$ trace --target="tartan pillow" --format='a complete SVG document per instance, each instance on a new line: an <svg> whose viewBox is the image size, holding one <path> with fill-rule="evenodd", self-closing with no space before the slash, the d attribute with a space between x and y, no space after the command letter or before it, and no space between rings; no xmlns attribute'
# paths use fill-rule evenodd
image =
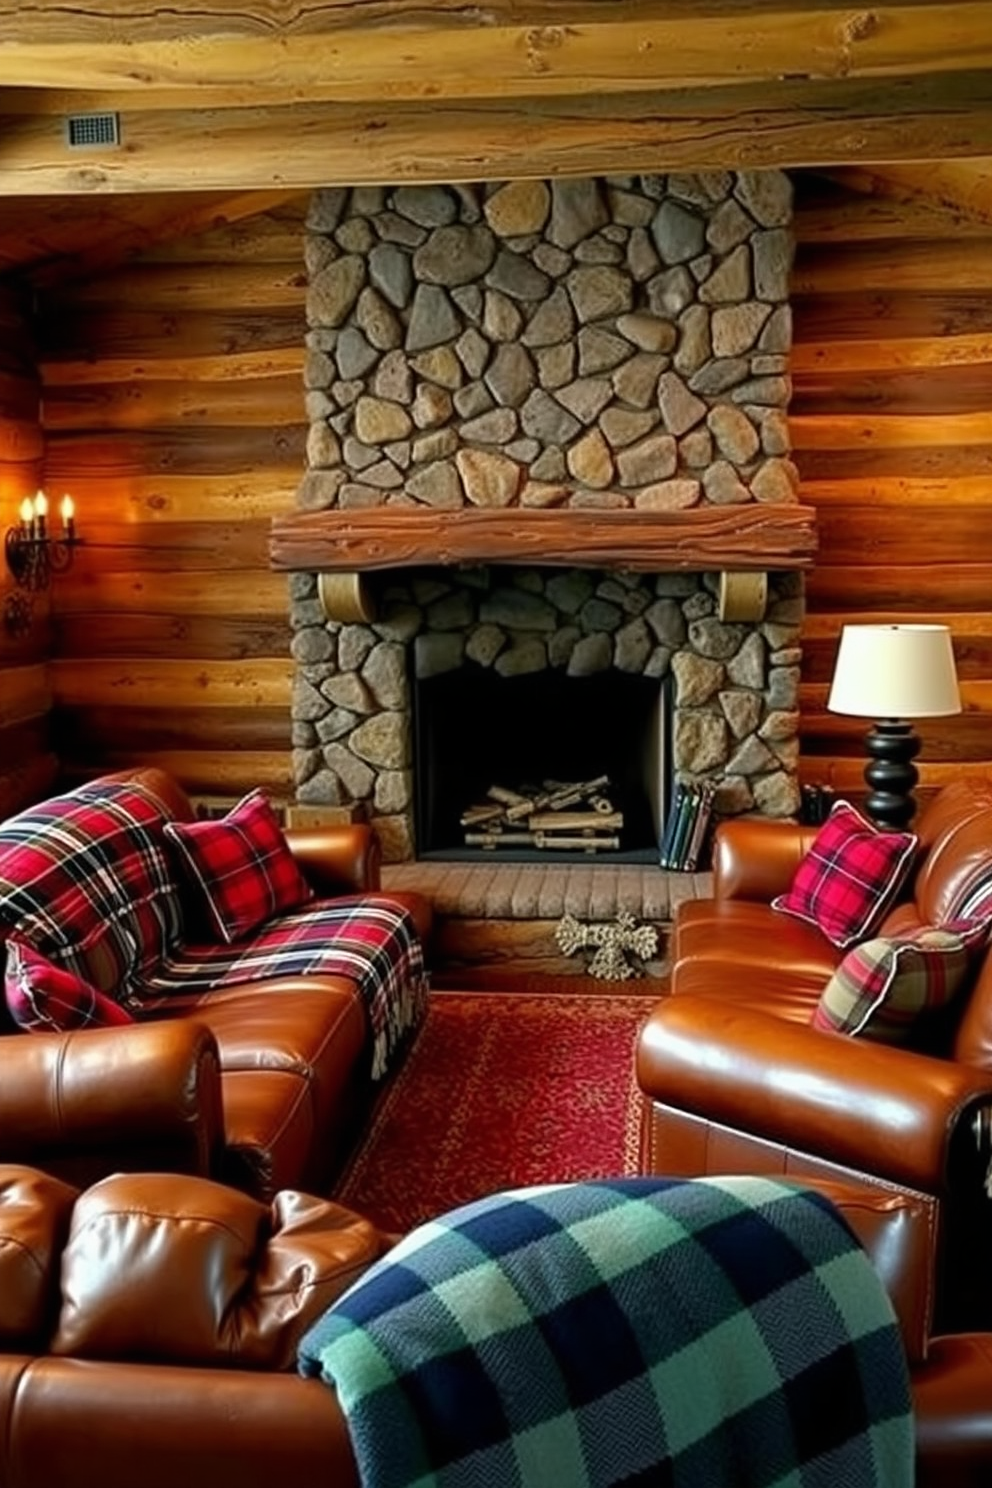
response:
<svg viewBox="0 0 992 1488"><path fill-rule="evenodd" d="M878 830L843 799L838 801L797 869L789 890L772 901L772 908L813 923L838 948L845 949L869 934L877 925L904 882L912 866L918 839L914 833Z"/></svg>
<svg viewBox="0 0 992 1488"><path fill-rule="evenodd" d="M66 968L59 967L28 945L17 941L9 941L7 947L7 964L5 976L5 995L8 1011L19 1029L30 1032L47 1032L128 1024L134 1021L130 1014L110 998Z"/></svg>
<svg viewBox="0 0 992 1488"><path fill-rule="evenodd" d="M163 802L137 782L99 779L31 807L0 824L0 926L110 996L132 976L150 971L183 938L179 891L162 831L165 819Z"/></svg>
<svg viewBox="0 0 992 1488"><path fill-rule="evenodd" d="M163 828L167 837L177 846L186 869L203 894L212 925L226 943L234 943L276 915L299 908L313 899L313 892L301 874L273 810L263 792L256 790L247 795L222 819L216 821L170 822Z"/></svg>
<svg viewBox="0 0 992 1488"><path fill-rule="evenodd" d="M851 949L831 977L811 1018L812 1025L820 1030L863 1037L892 1044L905 1043L923 1017L946 1006L960 988L968 971L972 952L986 942L988 931L987 925L953 927L924 927L898 936L875 938Z"/></svg>

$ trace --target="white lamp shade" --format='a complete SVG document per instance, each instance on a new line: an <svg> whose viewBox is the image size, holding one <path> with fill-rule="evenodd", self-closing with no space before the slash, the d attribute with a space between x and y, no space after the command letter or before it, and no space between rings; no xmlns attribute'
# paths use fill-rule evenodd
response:
<svg viewBox="0 0 992 1488"><path fill-rule="evenodd" d="M848 625L843 627L827 708L836 713L891 720L951 715L962 711L950 632L946 625Z"/></svg>

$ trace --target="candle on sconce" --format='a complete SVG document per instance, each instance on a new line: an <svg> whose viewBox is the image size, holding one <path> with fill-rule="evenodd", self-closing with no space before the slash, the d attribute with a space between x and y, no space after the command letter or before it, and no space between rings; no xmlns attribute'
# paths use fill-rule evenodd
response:
<svg viewBox="0 0 992 1488"><path fill-rule="evenodd" d="M42 539L46 538L46 521L48 513L48 501L43 490L39 490L36 494L33 505L35 521L35 529L37 537Z"/></svg>
<svg viewBox="0 0 992 1488"><path fill-rule="evenodd" d="M74 508L73 498L66 493L61 500L60 511L65 537L71 542L75 537Z"/></svg>
<svg viewBox="0 0 992 1488"><path fill-rule="evenodd" d="M22 501L19 510L21 536L26 539L31 537L34 512L34 508L31 498L25 497Z"/></svg>

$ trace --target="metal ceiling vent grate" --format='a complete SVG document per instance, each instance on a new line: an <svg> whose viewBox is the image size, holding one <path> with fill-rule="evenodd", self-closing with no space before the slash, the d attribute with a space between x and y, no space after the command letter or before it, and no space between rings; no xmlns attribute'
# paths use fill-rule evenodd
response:
<svg viewBox="0 0 992 1488"><path fill-rule="evenodd" d="M115 147L120 145L120 128L119 115L115 113L89 113L69 116L65 120L66 141L69 149L79 149L110 146Z"/></svg>

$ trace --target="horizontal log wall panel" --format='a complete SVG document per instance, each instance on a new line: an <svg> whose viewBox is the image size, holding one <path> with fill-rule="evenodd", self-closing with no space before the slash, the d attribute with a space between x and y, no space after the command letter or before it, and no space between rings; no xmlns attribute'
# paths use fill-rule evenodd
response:
<svg viewBox="0 0 992 1488"><path fill-rule="evenodd" d="M797 373L792 409L795 417L812 418L835 414L906 415L916 422L924 415L932 425L940 415L939 433L943 435L942 416L982 413L987 416L992 399L992 341L992 337L984 346L985 358L960 365L888 370L820 369Z"/></svg>
<svg viewBox="0 0 992 1488"><path fill-rule="evenodd" d="M203 273L203 260L194 264L180 265L169 261L119 268L113 273L117 303L139 305L144 313L160 311L178 314L190 311L215 311L218 307L218 283L214 276ZM223 270L223 302L237 305L240 312L258 310L265 314L277 309L298 310L301 288L305 287L305 272L301 257L297 256L291 262L225 263ZM105 306L107 302L105 282L99 279L78 284L74 291L74 304L85 312L88 305Z"/></svg>
<svg viewBox="0 0 992 1488"><path fill-rule="evenodd" d="M256 658L249 661L210 662L198 667L185 659L141 660L117 657L105 660L55 659L51 669L53 701L57 706L94 707L145 705L159 707L207 708L214 707L282 707L289 708L292 669L290 659Z"/></svg>
<svg viewBox="0 0 992 1488"><path fill-rule="evenodd" d="M873 243L863 242L825 245L805 244L793 274L793 288L798 295L835 295L850 292L859 294L928 291L984 291L992 288L992 261L980 242L954 235L936 240L920 241L895 238Z"/></svg>
<svg viewBox="0 0 992 1488"><path fill-rule="evenodd" d="M288 617L220 616L129 614L125 631L118 616L97 612L60 616L55 626L56 648L60 658L87 657L94 652L110 657L126 647L126 655L137 658L178 658L220 660L241 659L259 655L288 654L291 638Z"/></svg>
<svg viewBox="0 0 992 1488"><path fill-rule="evenodd" d="M814 482L826 479L841 480L895 479L901 476L914 480L992 477L992 445L956 445L902 446L895 444L881 448L872 448L868 433L850 448L830 447L829 431L825 431L822 447L813 449L802 442L805 430L794 431L794 450L803 478ZM862 423L859 427L866 430L871 426Z"/></svg>
<svg viewBox="0 0 992 1488"><path fill-rule="evenodd" d="M953 604L955 613L987 610L992 589L992 561L985 562L962 562L951 565L889 564L882 569L869 565L836 566L824 561L819 563L807 579L807 601L812 614L826 610L837 615L838 637L845 612L855 611L869 616L888 611L899 611L906 623L926 621L933 608L945 611Z"/></svg>
<svg viewBox="0 0 992 1488"><path fill-rule="evenodd" d="M249 579L241 572L174 572L167 574L100 572L82 573L75 569L58 581L58 617L77 617L95 613L121 617L124 639L133 615L157 614L171 616L179 620L190 615L228 618L237 614L284 620L288 612L286 575L269 572L252 573ZM251 587L250 595L245 594L248 582Z"/></svg>
<svg viewBox="0 0 992 1488"><path fill-rule="evenodd" d="M72 476L71 489L88 521L106 526L114 522L135 523L183 522L188 523L223 523L247 521L267 521L287 511L286 481L294 477L295 471L279 474L278 482L271 467L215 476L162 474L107 476Z"/></svg>
<svg viewBox="0 0 992 1488"><path fill-rule="evenodd" d="M300 377L300 351L298 343L255 351L243 350L231 355L206 353L184 355L178 350L150 361L138 355L109 356L96 363L86 360L74 360L69 356L48 363L47 373L53 388L81 388L96 384L103 386L121 382L136 384L151 381L234 382L286 375Z"/></svg>
<svg viewBox="0 0 992 1488"><path fill-rule="evenodd" d="M76 472L84 476L145 474L156 471L190 475L199 471L212 475L257 471L261 466L277 472L284 487L294 493L303 465L306 437L304 428L257 428L219 425L199 428L168 427L107 433L80 431L49 440L46 452L46 480L53 485L70 485Z"/></svg>
<svg viewBox="0 0 992 1488"><path fill-rule="evenodd" d="M911 518L902 520L892 508L857 505L853 507L830 506L820 513L818 528L822 554L829 555L830 562L857 567L879 563L938 565L955 562L964 554L986 554L992 559L992 505L991 501L984 506L913 506Z"/></svg>
<svg viewBox="0 0 992 1488"><path fill-rule="evenodd" d="M102 772L148 766L163 769L178 778L189 792L228 797L233 801L256 787L263 788L276 803L293 797L293 785L290 753L284 749L271 752L233 749L211 750L154 750L120 748L94 757L74 756L68 772L74 777L86 778Z"/></svg>
<svg viewBox="0 0 992 1488"><path fill-rule="evenodd" d="M203 397L202 385L191 378L157 381L115 381L100 385L89 383L74 387L57 386L45 393L45 423L48 434L64 431L87 431L106 423L118 429L144 430L157 425L214 427L218 425L270 428L276 423L291 426L300 419L300 379L298 367L288 374L210 382L208 400Z"/></svg>
<svg viewBox="0 0 992 1488"><path fill-rule="evenodd" d="M815 342L794 346L791 358L791 371L803 379L803 392L808 392L808 378L814 373L833 374L835 387L837 373L898 372L902 369L984 367L992 360L992 331L941 338L925 337L877 339L867 343L849 340L831 341L821 338Z"/></svg>
<svg viewBox="0 0 992 1488"><path fill-rule="evenodd" d="M282 706L274 708L256 707L246 711L243 707L200 708L178 707L59 707L55 714L58 728L71 735L80 754L98 757L109 755L117 749L123 736L135 753L183 750L194 737L201 749L210 752L233 750L261 753L288 753L291 743L291 725L288 711Z"/></svg>
<svg viewBox="0 0 992 1488"><path fill-rule="evenodd" d="M881 476L842 480L803 480L804 497L818 510L820 522L824 519L825 510L830 507L845 508L867 504L904 508L931 507L937 504L945 509L957 506L976 506L983 502L990 490L990 478L983 474L933 477Z"/></svg>
<svg viewBox="0 0 992 1488"><path fill-rule="evenodd" d="M77 307L62 298L57 313L45 317L45 365L43 372L46 386L57 382L51 367L52 362L88 360L92 363L129 357L148 359L150 346L160 346L162 359L214 357L289 348L300 349L301 311L285 307L266 312L243 312L226 301L220 288L221 277L216 266L204 266L204 273L211 278L220 303L211 310L182 318L170 313L148 311L139 302L125 310L111 297L104 307Z"/></svg>
<svg viewBox="0 0 992 1488"><path fill-rule="evenodd" d="M978 334L992 330L992 296L981 291L953 292L939 288L918 292L894 292L883 286L871 293L855 289L846 294L804 294L796 290L791 297L796 327L801 328L802 338L797 344L814 347L824 342L847 340L875 345L879 339L926 338L937 340L963 335ZM976 239L973 246L976 253L986 253L987 237ZM801 263L803 250L800 244L796 261Z"/></svg>
<svg viewBox="0 0 992 1488"><path fill-rule="evenodd" d="M287 580L268 568L268 532L272 517L292 509L305 464L306 426L302 377L305 335L302 204L270 221L268 214L162 244L123 267L78 283L52 284L42 297L43 376L47 439L46 484L53 496L70 490L77 503L77 529L84 540L71 570L57 581L53 676L54 723L69 778L140 762L161 763L195 791L236 796L258 783L284 796L291 786L291 662ZM249 251L255 233L261 246L257 258Z"/></svg>
<svg viewBox="0 0 992 1488"><path fill-rule="evenodd" d="M944 623L952 630L963 706L961 715L916 721L921 740L919 798L960 774L992 775L992 224L959 231L960 215L936 202L877 197L878 181L860 193L813 180L798 187L794 312L795 348L790 424L802 499L818 511L819 558L808 578L800 708L801 776L808 782L823 781L858 798L863 797L864 731L871 720L834 716L825 708L842 625L849 623ZM839 202L848 240L826 236L822 216L824 198Z"/></svg>
<svg viewBox="0 0 992 1488"><path fill-rule="evenodd" d="M257 521L230 523L165 521L153 523L102 523L89 521L87 510L79 503L79 517L87 517L82 546L77 551L76 566L80 574L120 571L171 574L180 566L187 572L201 570L212 573L232 569L241 571L262 568L267 558L268 524Z"/></svg>

